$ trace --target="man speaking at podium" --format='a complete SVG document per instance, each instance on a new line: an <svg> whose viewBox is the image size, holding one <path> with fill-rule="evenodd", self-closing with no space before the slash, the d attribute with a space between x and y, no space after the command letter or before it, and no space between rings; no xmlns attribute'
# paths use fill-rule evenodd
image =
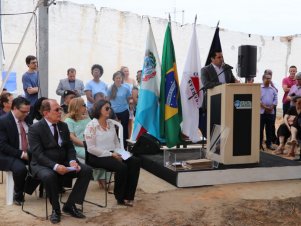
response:
<svg viewBox="0 0 301 226"><path fill-rule="evenodd" d="M233 67L229 65L224 63L223 54L221 50L214 50L210 52L210 54L211 64L210 64L206 66L201 69L201 79L204 89L204 97L202 109L200 109L200 114L199 127L202 133L202 135L206 137L207 133L207 94L206 90L225 83L239 83L240 81L235 78L232 72Z"/></svg>
<svg viewBox="0 0 301 226"><path fill-rule="evenodd" d="M234 83L239 82L234 76L232 72L233 67L229 65L224 63L223 55L221 51L217 50L215 50L210 53L211 63L201 69L201 79L203 86L207 89L209 89L221 84L228 83Z"/></svg>

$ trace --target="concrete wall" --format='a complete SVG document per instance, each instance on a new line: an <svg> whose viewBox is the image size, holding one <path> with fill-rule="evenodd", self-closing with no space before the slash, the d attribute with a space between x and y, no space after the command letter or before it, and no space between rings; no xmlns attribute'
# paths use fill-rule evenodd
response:
<svg viewBox="0 0 301 226"><path fill-rule="evenodd" d="M147 18L131 13L105 8L97 9L92 5L80 5L64 1L51 6L49 10L49 41L49 97L58 98L55 93L59 79L65 78L67 68L74 66L77 70L77 77L85 82L89 81L92 77L90 71L92 64L97 63L104 67L104 74L102 79L108 83L112 83L112 74L123 65L129 66L131 76L135 77L136 71L142 67L148 25ZM273 70L274 74L273 79L279 88L279 102L283 94L281 87L282 78L286 75L290 64L301 68L300 62L301 36L297 35L289 37L277 37L263 36L230 31L220 28L220 35L225 61L234 67L233 72L236 73L238 46L249 44L258 46L257 72L258 70L256 81L260 82L264 69L269 68ZM3 39L6 58L4 69L8 68L31 15L3 17ZM193 24L180 25L172 22L172 32L176 55L179 74L181 76L192 32ZM18 78L18 93L22 93L21 75L28 69L24 62L26 55L36 53L34 25L32 25L14 67ZM207 26L198 24L197 29L201 60L202 65L205 63L215 29ZM3 0L3 13L32 11L37 1L33 0ZM150 18L159 54L161 55L167 20L158 18Z"/></svg>

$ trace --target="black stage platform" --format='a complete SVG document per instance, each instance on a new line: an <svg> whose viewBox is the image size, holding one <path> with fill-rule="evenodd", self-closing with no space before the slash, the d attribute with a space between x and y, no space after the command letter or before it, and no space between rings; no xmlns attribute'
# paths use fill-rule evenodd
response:
<svg viewBox="0 0 301 226"><path fill-rule="evenodd" d="M183 170L175 171L164 166L164 155L163 152L155 155L140 155L143 168L153 174L178 187L188 187L221 184L263 181L280 180L291 179L301 179L301 162L286 159L270 154L264 152L260 152L260 163L256 164L225 165L219 164L218 168L203 170ZM190 153L189 156L185 156L186 159L199 159L200 152L198 148L194 153ZM185 152L185 149L180 149L180 152Z"/></svg>

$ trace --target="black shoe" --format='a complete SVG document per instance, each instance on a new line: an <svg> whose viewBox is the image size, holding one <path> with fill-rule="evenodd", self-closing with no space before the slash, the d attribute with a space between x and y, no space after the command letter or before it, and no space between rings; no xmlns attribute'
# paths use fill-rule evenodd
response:
<svg viewBox="0 0 301 226"><path fill-rule="evenodd" d="M267 146L268 149L272 150L276 150L276 148L270 145L271 146Z"/></svg>
<svg viewBox="0 0 301 226"><path fill-rule="evenodd" d="M117 200L117 204L120 205L125 205L125 204L124 200Z"/></svg>
<svg viewBox="0 0 301 226"><path fill-rule="evenodd" d="M63 212L64 212L71 215L72 216L76 218L85 218L85 215L79 210L77 208L75 205L76 204L74 204L70 206L69 206L65 204L63 207Z"/></svg>
<svg viewBox="0 0 301 226"><path fill-rule="evenodd" d="M56 224L60 222L61 218L61 212L57 210L52 210L52 214L50 215L50 219L51 223Z"/></svg>
<svg viewBox="0 0 301 226"><path fill-rule="evenodd" d="M21 206L24 201L24 197L23 194L21 195L14 194L14 196L13 200L15 205Z"/></svg>

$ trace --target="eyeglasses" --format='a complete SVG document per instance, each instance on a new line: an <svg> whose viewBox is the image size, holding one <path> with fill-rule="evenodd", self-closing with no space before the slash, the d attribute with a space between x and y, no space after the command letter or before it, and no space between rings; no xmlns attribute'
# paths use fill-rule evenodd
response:
<svg viewBox="0 0 301 226"><path fill-rule="evenodd" d="M83 107L87 107L86 106L85 102L84 104L82 104Z"/></svg>
<svg viewBox="0 0 301 226"><path fill-rule="evenodd" d="M29 111L24 111L20 109L17 109L23 114L29 114Z"/></svg>
<svg viewBox="0 0 301 226"><path fill-rule="evenodd" d="M112 108L109 107L106 107L105 110L108 111Z"/></svg>
<svg viewBox="0 0 301 226"><path fill-rule="evenodd" d="M63 109L61 108L57 108L52 110L58 112L63 111Z"/></svg>

